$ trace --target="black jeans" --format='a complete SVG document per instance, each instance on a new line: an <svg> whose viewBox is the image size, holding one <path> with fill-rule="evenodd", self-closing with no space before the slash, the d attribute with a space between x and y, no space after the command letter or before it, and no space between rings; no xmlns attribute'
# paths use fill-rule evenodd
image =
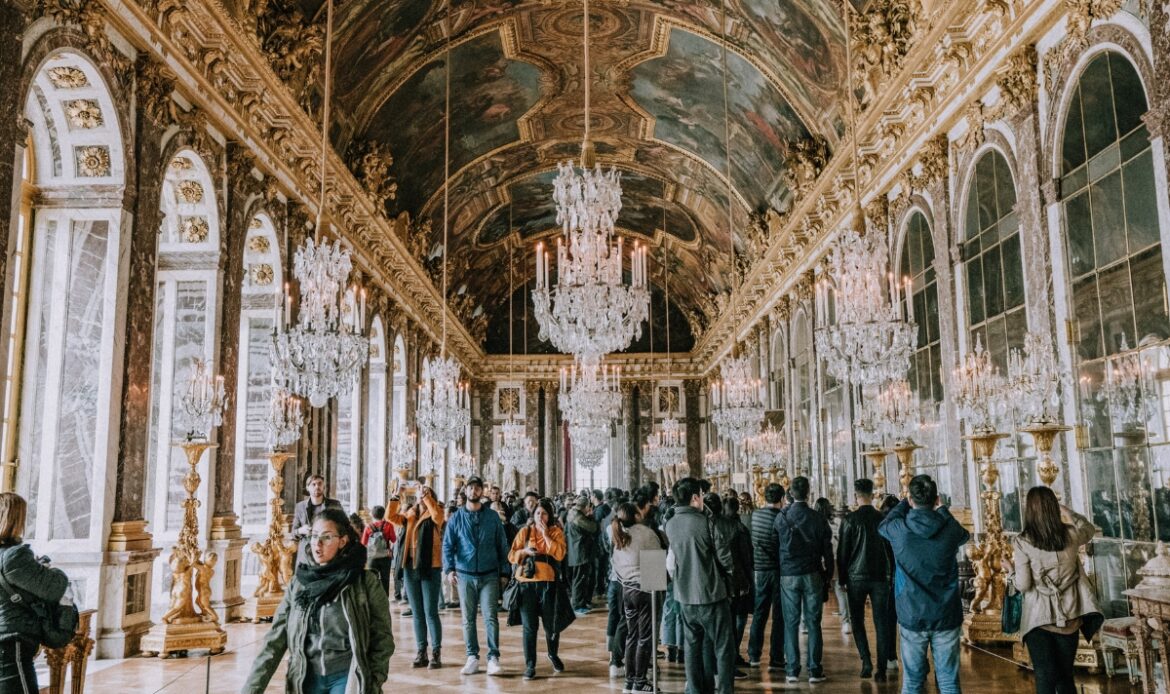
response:
<svg viewBox="0 0 1170 694"><path fill-rule="evenodd" d="M1059 634L1036 628L1027 633L1023 638L1031 659L1035 674L1035 685L1037 694L1075 694L1076 690L1073 671L1079 637L1079 633Z"/></svg>
<svg viewBox="0 0 1170 694"><path fill-rule="evenodd" d="M0 692L7 694L37 694L40 692L33 662L36 648L17 639L0 642Z"/></svg>
<svg viewBox="0 0 1170 694"><path fill-rule="evenodd" d="M522 623L522 634L523 648L526 666L534 668L536 663L536 642L538 623L544 627L547 651L550 656L556 656L558 652L559 635L551 630L551 626L554 622L554 609L553 600L545 598L547 590L551 590L554 584L550 582L523 583L520 589L520 612Z"/></svg>
<svg viewBox="0 0 1170 694"><path fill-rule="evenodd" d="M847 584L848 606L854 641L863 665L872 665L871 653L865 626L865 606L867 597L871 603L877 643L877 672L885 672L887 668L887 661L893 657L892 645L889 640L890 629L888 624L891 587L887 581L852 581Z"/></svg>
<svg viewBox="0 0 1170 694"><path fill-rule="evenodd" d="M588 563L570 568L571 576L571 604L575 610L590 609L593 596L593 586L596 569L594 563Z"/></svg>
<svg viewBox="0 0 1170 694"><path fill-rule="evenodd" d="M732 617L729 600L723 600L715 603L700 605L679 604L682 620L685 659L686 687L687 694L732 694L734 683L735 649L733 641Z"/></svg>
<svg viewBox="0 0 1170 694"><path fill-rule="evenodd" d="M637 685L645 684L653 655L652 651L653 629L651 594L631 587L624 587L622 591L622 602L627 629L625 641L625 653L626 679Z"/></svg>
<svg viewBox="0 0 1170 694"><path fill-rule="evenodd" d="M376 573L385 591L389 594L390 579L392 568L392 559L389 557L370 560L368 568Z"/></svg>
<svg viewBox="0 0 1170 694"><path fill-rule="evenodd" d="M761 660L766 627L771 614L773 625L769 649L769 665L782 667L785 663L784 646L784 627L782 605L780 590L779 572L774 570L755 571L755 602L749 638L748 653L749 660L754 662Z"/></svg>
<svg viewBox="0 0 1170 694"><path fill-rule="evenodd" d="M626 638L628 631L627 620L624 615L623 606L623 587L619 581L607 581L607 646L611 656L611 663L622 665L626 647Z"/></svg>

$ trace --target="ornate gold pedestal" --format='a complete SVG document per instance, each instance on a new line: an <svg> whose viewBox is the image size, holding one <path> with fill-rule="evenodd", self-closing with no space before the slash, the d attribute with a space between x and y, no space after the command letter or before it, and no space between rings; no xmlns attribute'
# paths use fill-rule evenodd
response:
<svg viewBox="0 0 1170 694"><path fill-rule="evenodd" d="M913 466L913 460L914 452L921 447L909 439L897 442L892 449L899 463L899 479L901 486L901 494L902 498L908 498L908 486L914 475Z"/></svg>
<svg viewBox="0 0 1170 694"><path fill-rule="evenodd" d="M886 460L888 456L889 452L885 450L877 448L870 448L863 451L862 453L869 461L873 469L872 480L874 484L875 495L884 494L886 482L885 469Z"/></svg>
<svg viewBox="0 0 1170 694"><path fill-rule="evenodd" d="M284 588L292 578L297 546L295 542L286 542L282 495L284 483L282 470L292 454L282 450L276 450L268 455L273 474L268 483L272 494L270 501L270 520L267 538L262 542L254 542L249 549L260 558L260 572L259 583L251 598L247 600L242 611L244 617L254 622L272 618L284 595Z"/></svg>
<svg viewBox="0 0 1170 694"><path fill-rule="evenodd" d="M1056 436L1072 428L1055 422L1038 422L1019 430L1032 436L1037 453L1036 474L1041 483L1052 488L1060 472L1060 468L1053 459L1051 454Z"/></svg>
<svg viewBox="0 0 1170 694"><path fill-rule="evenodd" d="M44 649L46 663L49 667L50 681L48 690L50 694L64 694L66 671L71 670L69 693L74 694L83 694L85 687L85 675L88 658L96 643L89 635L94 610L84 610L79 612L79 623L72 640L63 647L55 649Z"/></svg>
<svg viewBox="0 0 1170 694"><path fill-rule="evenodd" d="M1009 435L989 430L979 430L964 439L971 441L974 459L979 463L984 490L981 494L984 534L981 542L968 545L968 555L972 562L975 573L975 594L971 603L971 611L965 619L962 630L964 642L976 644L1010 644L1015 642L1015 637L1002 633L1001 612L1006 585L1002 561L1011 561L1012 555L1011 548L1003 533L997 485L999 473L993 455L997 442Z"/></svg>
<svg viewBox="0 0 1170 694"><path fill-rule="evenodd" d="M196 649L208 649L213 655L222 652L226 645L226 634L220 626L219 617L211 605L211 581L218 558L214 552L201 552L198 541L198 522L196 510L200 503L195 495L201 481L196 467L204 452L214 446L204 440L186 440L180 444L186 456L189 469L183 481L188 498L183 501L184 511L183 526L168 561L172 572L170 608L160 621L142 638L141 647L144 655L156 655L163 657Z"/></svg>

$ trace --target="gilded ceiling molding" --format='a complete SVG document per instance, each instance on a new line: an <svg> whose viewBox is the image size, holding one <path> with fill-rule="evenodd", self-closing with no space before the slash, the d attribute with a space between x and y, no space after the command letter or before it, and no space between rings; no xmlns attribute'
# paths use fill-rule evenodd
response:
<svg viewBox="0 0 1170 694"><path fill-rule="evenodd" d="M391 171L394 159L389 147L381 142L368 140L356 140L350 143L348 154L349 165L358 181L369 196L377 211L385 215L387 201L396 199L398 185Z"/></svg>
<svg viewBox="0 0 1170 694"><path fill-rule="evenodd" d="M1076 56L1089 46L1089 32L1093 22L1107 20L1121 10L1124 0L1064 0L1063 6L1066 10L1065 35L1059 42L1048 50L1044 57L1046 84L1051 85L1058 84L1062 71L1066 71L1075 60Z"/></svg>
<svg viewBox="0 0 1170 694"><path fill-rule="evenodd" d="M911 48L922 14L921 3L917 0L875 0L855 22L851 40L853 52L854 91L860 92L859 105L863 110L868 109L902 66Z"/></svg>
<svg viewBox="0 0 1170 694"><path fill-rule="evenodd" d="M106 30L107 12L98 0L42 0L36 7L37 16L47 17L59 26L79 29L84 36L89 50L97 63L109 71L124 89L129 86L129 81L134 73L130 59L115 47Z"/></svg>
<svg viewBox="0 0 1170 694"><path fill-rule="evenodd" d="M996 83L1000 91L1000 99L985 120L1011 119L1020 113L1032 110L1036 102L1038 90L1038 57L1035 43L1029 43L1011 54L1005 63L996 73Z"/></svg>

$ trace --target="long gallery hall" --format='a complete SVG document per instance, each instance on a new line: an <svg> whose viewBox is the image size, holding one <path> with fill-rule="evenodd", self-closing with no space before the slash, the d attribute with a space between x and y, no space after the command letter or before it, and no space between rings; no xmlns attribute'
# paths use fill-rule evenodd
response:
<svg viewBox="0 0 1170 694"><path fill-rule="evenodd" d="M1159 692L1170 688L1170 260L1170 4L1155 0L0 0L0 693L268 692L369 694L413 688L514 693L559 688L699 694L792 690L868 692Z"/></svg>

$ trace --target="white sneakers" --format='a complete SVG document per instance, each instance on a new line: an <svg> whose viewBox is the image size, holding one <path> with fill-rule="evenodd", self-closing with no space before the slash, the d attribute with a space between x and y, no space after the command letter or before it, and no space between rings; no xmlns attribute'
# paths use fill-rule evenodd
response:
<svg viewBox="0 0 1170 694"><path fill-rule="evenodd" d="M844 622L842 625L842 633L848 635L852 633L851 624L850 622Z"/></svg>
<svg viewBox="0 0 1170 694"><path fill-rule="evenodd" d="M609 678L619 678L625 676L625 668L623 667L611 664L609 667Z"/></svg>
<svg viewBox="0 0 1170 694"><path fill-rule="evenodd" d="M487 666L487 674L493 676L499 674L502 669L498 658L489 656Z"/></svg>
<svg viewBox="0 0 1170 694"><path fill-rule="evenodd" d="M469 656L464 666L461 671L461 675L469 675L476 674L479 670L479 660L477 656Z"/></svg>

